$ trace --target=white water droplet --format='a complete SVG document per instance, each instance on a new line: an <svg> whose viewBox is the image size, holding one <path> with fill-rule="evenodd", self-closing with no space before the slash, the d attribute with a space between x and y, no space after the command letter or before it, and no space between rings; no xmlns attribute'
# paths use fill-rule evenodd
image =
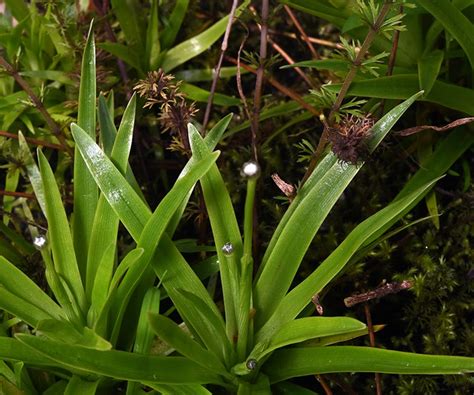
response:
<svg viewBox="0 0 474 395"><path fill-rule="evenodd" d="M234 252L234 247L232 243L228 242L224 244L221 249L224 254L224 255L229 256Z"/></svg>
<svg viewBox="0 0 474 395"><path fill-rule="evenodd" d="M246 367L250 370L254 370L257 366L257 361L254 359L249 359L246 364Z"/></svg>
<svg viewBox="0 0 474 395"><path fill-rule="evenodd" d="M249 178L256 177L259 175L260 171L260 167L257 162L253 161L249 161L243 164L242 168L241 173L243 177Z"/></svg>
<svg viewBox="0 0 474 395"><path fill-rule="evenodd" d="M45 236L41 235L37 236L33 239L33 244L35 247L36 248L40 250L46 245L47 241Z"/></svg>

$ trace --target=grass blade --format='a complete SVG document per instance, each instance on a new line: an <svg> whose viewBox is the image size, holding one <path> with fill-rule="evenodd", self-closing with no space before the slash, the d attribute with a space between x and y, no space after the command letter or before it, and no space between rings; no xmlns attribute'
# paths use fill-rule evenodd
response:
<svg viewBox="0 0 474 395"><path fill-rule="evenodd" d="M358 225L333 252L330 256L323 261L317 269L302 282L288 293L283 299L273 315L268 321L257 335L260 342L271 337L280 326L297 316L310 301L312 296L321 291L344 267L350 259L365 242L369 239L388 223L393 223L393 221L400 218L408 211L427 193L437 180L437 178L402 199L397 199L387 206Z"/></svg>
<svg viewBox="0 0 474 395"><path fill-rule="evenodd" d="M467 56L471 65L471 68L474 68L474 25L452 2L441 0L419 0L418 3L435 17L452 36L453 36L463 49Z"/></svg>
<svg viewBox="0 0 474 395"><path fill-rule="evenodd" d="M112 350L108 351L101 351L79 346L61 343L33 336L20 334L16 338L33 351L44 355L49 360L55 361L57 365L69 370L79 371L85 374L102 375L117 379L144 382L151 382L173 384L193 384L220 383L220 379L214 374L185 358L179 357L171 357L151 356Z"/></svg>
<svg viewBox="0 0 474 395"><path fill-rule="evenodd" d="M361 167L340 162L330 152L314 172L307 188L302 191L303 197L298 202L294 201L295 207L288 218L277 231L278 238L269 246L270 252L256 281L254 293L255 306L259 314L256 315L256 328L261 327L275 310L288 290L296 272L313 238L320 226L339 197L358 172ZM395 108L380 120L372 129L372 137L369 143L371 150L375 148L390 130L396 122L410 106L422 93L418 93Z"/></svg>
<svg viewBox="0 0 474 395"><path fill-rule="evenodd" d="M161 43L161 47L166 49L170 48L173 44L180 29L189 5L189 0L177 0L171 14L168 22L162 32L160 37Z"/></svg>
<svg viewBox="0 0 474 395"><path fill-rule="evenodd" d="M395 351L369 347L341 346L331 346L333 347L298 348L276 351L265 365L265 369L272 383L278 382L293 377L309 375L342 372L375 372L393 374L460 374L474 371L474 358L436 355L426 355ZM284 365L281 361L285 361Z"/></svg>
<svg viewBox="0 0 474 395"><path fill-rule="evenodd" d="M77 251L88 252L89 246L90 234L93 224L98 198L98 188L89 172L88 172L84 162L77 149L75 149L74 172L74 215L73 228L74 246ZM96 131L96 69L94 35L92 29L92 23L91 23L83 55L81 70L81 79L79 93L78 120L78 124L91 138L95 139ZM80 278L85 282L87 259L86 253L80 253L77 258L77 262L80 274Z"/></svg>
<svg viewBox="0 0 474 395"><path fill-rule="evenodd" d="M216 42L225 31L228 19L229 16L226 16L203 32L179 44L168 51L162 64L161 67L165 72L168 72L205 51ZM239 16L243 9L247 7L250 1L249 0L245 0L238 8L235 14L236 18Z"/></svg>
<svg viewBox="0 0 474 395"><path fill-rule="evenodd" d="M48 235L53 255L54 266L57 273L64 282L65 288L70 289L74 297L71 302L78 307L76 309L85 314L87 304L84 290L81 279L68 221L55 178L51 168L47 160L40 150L38 150L39 165L44 187L47 217L48 223Z"/></svg>
<svg viewBox="0 0 474 395"><path fill-rule="evenodd" d="M149 317L150 324L154 331L161 339L167 343L182 355L197 363L203 367L218 374L227 374L224 366L219 359L216 358L215 354L205 349L195 341L186 333L173 321L166 316L155 314L150 314Z"/></svg>
<svg viewBox="0 0 474 395"><path fill-rule="evenodd" d="M239 228L235 214L229 194L221 175L216 165L213 165L207 174L200 181L211 225L220 265L221 280L223 292L226 318L227 332L228 338L233 340L237 335L237 305L239 298L239 273L240 261L243 251L243 246ZM211 152L195 127L190 124L189 128L190 142L193 154L198 158L206 157ZM227 254L221 249L228 243L232 248L232 252Z"/></svg>

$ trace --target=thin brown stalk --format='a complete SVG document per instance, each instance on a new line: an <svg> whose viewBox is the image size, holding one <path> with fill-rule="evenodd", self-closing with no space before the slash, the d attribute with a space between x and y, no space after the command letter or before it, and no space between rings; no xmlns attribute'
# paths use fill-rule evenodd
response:
<svg viewBox="0 0 474 395"><path fill-rule="evenodd" d="M9 191L4 190L0 190L0 195L3 196L7 196L20 197L30 199L35 199L35 195L30 193L23 192Z"/></svg>
<svg viewBox="0 0 474 395"><path fill-rule="evenodd" d="M290 17L293 23L301 35L302 38L306 43L314 59L319 59L319 56L316 50L312 44L308 36L296 17L292 11L291 8L286 5L285 4L284 8L287 13Z"/></svg>
<svg viewBox="0 0 474 395"><path fill-rule="evenodd" d="M0 65L5 69L7 73L11 75L20 86L26 93L29 97L33 104L41 114L49 128L58 140L63 150L67 152L72 158L73 154L73 150L68 145L65 137L60 127L53 119L41 101L36 95L32 89L26 81L18 72L13 66L9 64L3 56L0 56Z"/></svg>
<svg viewBox="0 0 474 395"><path fill-rule="evenodd" d="M333 393L329 385L326 381L322 375L316 375L315 377L322 387L325 392L326 395L333 395Z"/></svg>
<svg viewBox="0 0 474 395"><path fill-rule="evenodd" d="M246 34L239 47L238 53L237 56L237 77L236 75L237 88L239 95L243 104L244 110L246 114L249 121L251 120L251 116L246 97L243 90L241 78L241 53L242 51L246 41L249 35L249 31L245 25L243 25L246 30Z"/></svg>
<svg viewBox="0 0 474 395"><path fill-rule="evenodd" d="M27 142L37 146L41 146L53 149L60 150L64 150L63 146L61 145L56 144L47 142L42 140L26 137L24 138ZM2 136L18 140L18 135L5 131L0 131L0 136Z"/></svg>
<svg viewBox="0 0 474 395"><path fill-rule="evenodd" d="M269 42L276 51L286 60L289 65L293 65L295 62L287 52L276 43L269 37L268 40ZM313 88L316 86L314 84L310 79L303 71L300 67L293 67L292 69L299 74L308 85Z"/></svg>
<svg viewBox="0 0 474 395"><path fill-rule="evenodd" d="M297 102L303 108L310 112L314 115L318 117L320 116L321 112L312 106L308 103L298 94L289 88L285 86L278 81L274 78L264 74L264 79L283 94ZM255 74L258 73L256 69L246 64L240 63L240 66L244 69ZM234 58L226 56L225 59L232 63L237 64L238 60Z"/></svg>
<svg viewBox="0 0 474 395"><path fill-rule="evenodd" d="M216 66L213 74L213 78L206 108L203 122L202 131L203 135L205 135L207 126L209 121L213 101L217 84L219 78L223 60L228 46L228 42L232 27L236 10L238 5L238 0L233 0L233 2L229 16L229 18L223 39L222 41L220 55Z"/></svg>
<svg viewBox="0 0 474 395"><path fill-rule="evenodd" d="M393 38L392 45L388 61L387 68L386 76L391 76L393 73L393 71L396 59L400 34L400 30L395 30L393 34ZM384 111L385 103L385 98L381 103L379 112L383 115ZM404 13L403 12L403 7L401 4L399 11L400 14Z"/></svg>
<svg viewBox="0 0 474 395"><path fill-rule="evenodd" d="M108 40L115 43L117 40L109 21L107 17L107 13L109 8L109 0L105 0L100 4L96 4L96 10L100 17L104 19L105 32ZM129 79L125 64L120 58L116 58L116 60L120 75L123 81L125 88L127 99L131 99L132 93L129 83Z"/></svg>
<svg viewBox="0 0 474 395"><path fill-rule="evenodd" d="M375 22L369 29L369 31L361 47L344 80L335 102L331 109L328 119L329 126L333 121L334 115L338 112L358 70L371 45L382 25L386 16L390 10L393 2L388 2L383 5ZM306 181L314 170L328 142L329 127L325 126L317 147L302 181L302 185Z"/></svg>
<svg viewBox="0 0 474 395"><path fill-rule="evenodd" d="M337 43L331 41L313 37L309 36L308 35L308 40L310 43L314 43L319 45L328 47L332 48L343 49L343 47L341 44ZM276 35L288 37L296 40L300 39L304 40L304 37L302 35L298 35L294 33L288 32L282 32L271 29L269 29L269 33L273 35Z"/></svg>
<svg viewBox="0 0 474 395"><path fill-rule="evenodd" d="M375 342L375 336L372 321L370 310L368 303L364 303L364 309L366 317L370 343L371 347L376 347ZM382 395L381 377L380 373L375 373L376 393L378 395Z"/></svg>
<svg viewBox="0 0 474 395"><path fill-rule="evenodd" d="M263 86L265 67L265 63L267 56L268 23L269 9L269 0L262 0L261 17L261 26L259 60L259 65L257 69L256 78L251 124L252 138L252 148L254 160L258 162L257 144L258 138L259 116L261 105L262 92Z"/></svg>

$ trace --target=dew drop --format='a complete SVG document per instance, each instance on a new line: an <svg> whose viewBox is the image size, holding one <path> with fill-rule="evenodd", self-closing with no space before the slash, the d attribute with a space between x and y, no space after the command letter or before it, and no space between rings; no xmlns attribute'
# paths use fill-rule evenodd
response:
<svg viewBox="0 0 474 395"><path fill-rule="evenodd" d="M42 235L38 235L40 236L36 236L33 240L33 245L34 245L36 249L40 250L44 248L47 242L46 237Z"/></svg>
<svg viewBox="0 0 474 395"><path fill-rule="evenodd" d="M246 365L247 369L252 370L254 370L257 366L257 361L254 359L249 359L246 363Z"/></svg>
<svg viewBox="0 0 474 395"><path fill-rule="evenodd" d="M222 246L221 250L226 256L230 256L233 252L234 251L234 247L232 243L228 242Z"/></svg>
<svg viewBox="0 0 474 395"><path fill-rule="evenodd" d="M242 167L241 173L243 177L250 178L256 177L259 175L260 171L260 167L257 162L253 161L249 161L245 163L244 163Z"/></svg>

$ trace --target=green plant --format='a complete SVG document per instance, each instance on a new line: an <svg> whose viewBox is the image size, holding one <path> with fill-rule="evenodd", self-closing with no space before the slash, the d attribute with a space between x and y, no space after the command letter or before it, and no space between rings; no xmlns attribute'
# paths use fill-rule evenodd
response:
<svg viewBox="0 0 474 395"><path fill-rule="evenodd" d="M391 203L361 223L308 278L290 290L293 279L314 235L343 191L360 169L362 163L355 165L340 162L332 152L325 156L294 199L276 230L254 278L252 250L252 224L258 165L250 161L244 167L247 189L242 238L228 192L215 162L219 153L214 151L232 117L226 117L203 139L195 127L189 124L189 140L193 155L173 187L152 213L139 193L127 163L134 121L135 99L131 99L116 134L106 101L99 97L99 116L103 149L95 143L95 95L94 46L91 34L85 48L79 103L79 124L70 127L76 143L74 213L71 230L51 168L45 156L38 150L39 170L30 155L26 165L32 185L48 222L47 238L32 231L45 263L47 281L57 303L3 256L0 268L0 306L3 310L4 333L0 340L0 355L5 361L2 366L9 385L35 392L26 366L37 366L60 378L50 387L50 393L95 393L99 387L106 390L119 381L127 381L128 394L141 393L139 383L163 393L208 393L218 388L241 393L266 392L292 377L331 372L373 371L406 374L464 373L474 370L473 358L425 355L362 347L329 345L367 334L366 325L348 317L310 317L304 312L314 295L320 292L360 251L369 248L422 198L465 148L459 141L472 142L471 134L460 133L445 140ZM199 179L209 214L217 254L224 306L224 317L199 278L171 239L192 190ZM367 148L373 150L407 109L421 94L416 94L398 106L374 125ZM117 262L117 235L120 220L137 245ZM166 314L159 314L160 299L167 295L187 327L186 332ZM154 332L177 356L149 355ZM12 337L6 336L9 329L17 333ZM156 288L156 276L163 287Z"/></svg>

